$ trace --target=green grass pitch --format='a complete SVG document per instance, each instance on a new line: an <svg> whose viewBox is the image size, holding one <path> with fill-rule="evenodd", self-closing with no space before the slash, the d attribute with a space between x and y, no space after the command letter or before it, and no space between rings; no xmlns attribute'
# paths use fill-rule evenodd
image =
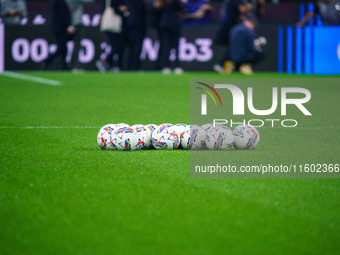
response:
<svg viewBox="0 0 340 255"><path fill-rule="evenodd" d="M189 162L190 156L188 151L146 151L124 152L103 151L97 146L96 137L99 127L110 122L141 123L189 123L190 118L189 87L191 77L221 77L210 73L189 73L179 76L172 75L166 76L156 73L133 73L111 74L87 73L76 75L58 72L38 73L25 74L61 81L63 85L55 87L0 75L0 254L221 254L338 254L340 247L340 179L190 179ZM318 86L309 86L302 78L300 86L312 90L312 99L309 106L313 114L311 128L294 131L260 129L261 141L258 148L254 152L231 151L230 156L237 164L243 161L288 163L340 163L340 128L340 86L329 86L326 81ZM278 79L283 76L272 74L260 74L255 77L269 77Z"/></svg>

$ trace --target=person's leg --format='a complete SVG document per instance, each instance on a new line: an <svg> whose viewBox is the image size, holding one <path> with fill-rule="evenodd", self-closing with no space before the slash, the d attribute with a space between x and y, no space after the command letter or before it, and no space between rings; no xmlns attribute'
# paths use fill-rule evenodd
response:
<svg viewBox="0 0 340 255"><path fill-rule="evenodd" d="M223 41L224 52L219 60L217 64L223 67L225 61L230 60L230 54L229 41L229 37L230 31L235 24L233 23L227 23L223 29L224 38Z"/></svg>
<svg viewBox="0 0 340 255"><path fill-rule="evenodd" d="M114 55L116 50L115 47L115 34L110 32L105 32L105 33L107 40L108 44L111 48L110 52L107 56L105 60L108 68L112 67L113 65L113 55Z"/></svg>
<svg viewBox="0 0 340 255"><path fill-rule="evenodd" d="M45 69L46 69L48 65L49 65L53 62L56 57L56 55L57 51L52 54L49 54L47 58L42 62L42 68Z"/></svg>
<svg viewBox="0 0 340 255"><path fill-rule="evenodd" d="M216 72L221 73L230 74L235 68L234 62L230 60L231 58L229 48L228 46L224 46L226 47L225 50L220 59L213 67L213 68Z"/></svg>
<svg viewBox="0 0 340 255"><path fill-rule="evenodd" d="M69 38L68 34L64 34L61 36L59 36L59 40L57 41L58 47L59 50L60 48L60 52L62 68L64 70L69 70L68 64L66 63L67 51L67 43Z"/></svg>
<svg viewBox="0 0 340 255"><path fill-rule="evenodd" d="M162 66L161 68L161 55L163 50L162 48L163 44L162 39L162 31L158 26L156 30L157 34L157 37L159 41L158 57L155 64L155 70L161 70Z"/></svg>
<svg viewBox="0 0 340 255"><path fill-rule="evenodd" d="M162 44L161 49L162 49L160 57L160 66L162 69L167 68L169 68L169 58L171 47L170 43L171 37L169 32L170 31L165 29L161 31L161 40Z"/></svg>
<svg viewBox="0 0 340 255"><path fill-rule="evenodd" d="M181 34L181 32L180 28L173 30L171 36L171 48L176 50L176 58L174 62L174 67L180 67L179 52L179 42Z"/></svg>
<svg viewBox="0 0 340 255"><path fill-rule="evenodd" d="M105 59L103 60L100 59L95 62L96 66L100 72L104 72L108 71L112 66L113 68L113 56L115 53L115 42L114 33L108 32L104 32L106 39L107 46L110 46L110 52L107 54Z"/></svg>
<svg viewBox="0 0 340 255"><path fill-rule="evenodd" d="M58 33L54 34L57 46L57 47L56 51L53 53L48 55L44 62L44 66L45 68L50 64L58 57L62 54L61 53L65 51L65 49L67 41L67 39L65 43L64 44L65 39L65 35ZM67 53L67 49L66 47L66 51Z"/></svg>
<svg viewBox="0 0 340 255"><path fill-rule="evenodd" d="M55 36L57 45L57 49L54 53L49 55L48 57L44 62L44 69L50 64L58 57L60 56L61 57L62 69L64 70L68 70L68 67L66 61L67 52L67 48L68 34L60 33L56 33Z"/></svg>
<svg viewBox="0 0 340 255"><path fill-rule="evenodd" d="M81 65L79 61L79 52L81 48L81 41L83 27L80 25L76 26L76 27L75 35L74 33L73 38L74 45L72 54L70 64L71 62L71 67L74 69L81 69Z"/></svg>
<svg viewBox="0 0 340 255"><path fill-rule="evenodd" d="M214 40L214 44L223 45L223 46L228 43L228 31L226 32L230 23L228 18L225 14L222 18L221 22L219 26Z"/></svg>
<svg viewBox="0 0 340 255"><path fill-rule="evenodd" d="M122 70L123 68L124 50L124 44L125 37L126 35L124 31L124 33L116 34L115 35L115 51L118 57L117 64L115 66L120 68L118 69Z"/></svg>
<svg viewBox="0 0 340 255"><path fill-rule="evenodd" d="M225 61L230 60L230 55L229 46L226 46L225 49L224 53L223 53L221 58L220 59L218 63L219 65L223 66Z"/></svg>
<svg viewBox="0 0 340 255"><path fill-rule="evenodd" d="M181 34L181 32L180 28L179 28L172 31L171 40L171 46L170 48L174 49L176 52L176 58L174 61L174 73L177 74L181 74L183 73L183 69L181 68L179 52L179 42Z"/></svg>
<svg viewBox="0 0 340 255"><path fill-rule="evenodd" d="M230 55L229 40L229 34L232 27L232 24L228 24L224 27L223 31L224 35L223 44L224 49L223 53L216 64L213 67L214 70L219 73L227 73L227 74L231 73L232 69L232 65L230 61L231 57ZM226 65L225 67L225 62L227 62ZM226 67L227 69L224 68Z"/></svg>
<svg viewBox="0 0 340 255"><path fill-rule="evenodd" d="M141 66L140 56L142 51L144 38L145 36L145 28L139 28L137 33L136 44L136 50L135 57L136 63L135 70L139 70Z"/></svg>
<svg viewBox="0 0 340 255"><path fill-rule="evenodd" d="M136 29L134 28L129 27L127 31L127 41L129 50L128 54L128 58L127 69L131 71L132 70L134 70L135 66L134 61L135 47L136 33Z"/></svg>
<svg viewBox="0 0 340 255"><path fill-rule="evenodd" d="M128 70L139 70L140 66L140 56L142 48L144 36L144 28L138 28L136 29L129 29L128 33L129 49Z"/></svg>

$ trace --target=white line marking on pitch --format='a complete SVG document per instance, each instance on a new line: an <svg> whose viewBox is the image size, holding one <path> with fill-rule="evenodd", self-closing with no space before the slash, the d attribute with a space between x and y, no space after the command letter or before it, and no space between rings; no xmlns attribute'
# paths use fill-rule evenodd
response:
<svg viewBox="0 0 340 255"><path fill-rule="evenodd" d="M54 86L60 86L61 84L61 82L54 80L33 76L17 73L15 72L5 71L2 75L16 79L30 81L47 85Z"/></svg>

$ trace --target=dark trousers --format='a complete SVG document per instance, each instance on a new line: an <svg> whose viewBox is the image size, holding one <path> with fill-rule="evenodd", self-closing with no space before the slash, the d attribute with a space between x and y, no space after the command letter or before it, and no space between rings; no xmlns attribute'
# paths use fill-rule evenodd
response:
<svg viewBox="0 0 340 255"><path fill-rule="evenodd" d="M176 51L176 58L174 62L175 66L175 67L179 67L180 63L179 62L179 45L180 33L180 29L162 29L161 32L161 42L160 63L161 68L170 67L169 54L170 56L171 49L175 49Z"/></svg>
<svg viewBox="0 0 340 255"><path fill-rule="evenodd" d="M222 23L218 29L214 42L216 44L223 45L229 45L229 38L230 30L238 23L234 21L229 21L227 20L223 22Z"/></svg>
<svg viewBox="0 0 340 255"><path fill-rule="evenodd" d="M73 41L74 45L72 54L70 63L71 63L72 68L80 69L82 67L79 61L79 54L81 47L82 32L83 27L81 25L77 25L76 28L76 30L73 36Z"/></svg>
<svg viewBox="0 0 340 255"><path fill-rule="evenodd" d="M235 68L238 70L241 65L244 64L250 64L255 65L262 61L264 58L264 54L262 50L261 51L257 50L254 49L253 53L253 57L250 59L239 60L233 61L235 64Z"/></svg>
<svg viewBox="0 0 340 255"><path fill-rule="evenodd" d="M48 65L54 61L54 60L60 56L61 57L62 69L64 70L68 70L68 66L66 62L67 50L67 42L69 41L70 37L67 33L55 33L55 36L57 44L57 49L55 53L49 55L45 61L45 64Z"/></svg>
<svg viewBox="0 0 340 255"><path fill-rule="evenodd" d="M140 68L140 56L143 44L144 35L145 33L145 29L143 28L128 28L128 32L127 33L129 49L128 64L128 70L139 70Z"/></svg>
<svg viewBox="0 0 340 255"><path fill-rule="evenodd" d="M123 48L124 38L123 33L117 33L105 32L106 37L109 45L111 46L111 50L109 54L107 55L106 60L109 66L110 67L114 67L118 66L121 70L122 69L123 53L124 46ZM117 62L113 60L113 56L116 55L116 53L118 57L118 61Z"/></svg>
<svg viewBox="0 0 340 255"><path fill-rule="evenodd" d="M223 66L224 62L230 59L229 40L230 30L238 23L230 21L227 21L221 25L218 30L217 35L214 42L216 44L218 44L224 47L224 52L220 58L218 64L222 66Z"/></svg>
<svg viewBox="0 0 340 255"><path fill-rule="evenodd" d="M162 39L161 31L162 31L158 26L156 29L157 34L157 38L158 38L160 45L159 43L159 47L158 52L159 52L158 57L155 64L155 70L160 70L162 69L161 65L161 61L162 47L163 46Z"/></svg>
<svg viewBox="0 0 340 255"><path fill-rule="evenodd" d="M229 46L226 46L224 53L223 53L221 58L219 60L218 64L223 67L225 61L230 60L230 57Z"/></svg>

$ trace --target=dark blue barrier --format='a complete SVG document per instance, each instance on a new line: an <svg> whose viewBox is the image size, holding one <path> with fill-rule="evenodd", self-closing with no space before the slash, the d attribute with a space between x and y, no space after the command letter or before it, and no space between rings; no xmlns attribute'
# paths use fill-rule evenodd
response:
<svg viewBox="0 0 340 255"><path fill-rule="evenodd" d="M278 62L279 72L287 71L290 75L294 70L296 74L340 74L340 26L317 26L295 27L287 26L285 30L285 37L283 27L279 28L278 39ZM283 70L283 66L286 66L286 70ZM286 56L284 65L284 57L281 56Z"/></svg>

